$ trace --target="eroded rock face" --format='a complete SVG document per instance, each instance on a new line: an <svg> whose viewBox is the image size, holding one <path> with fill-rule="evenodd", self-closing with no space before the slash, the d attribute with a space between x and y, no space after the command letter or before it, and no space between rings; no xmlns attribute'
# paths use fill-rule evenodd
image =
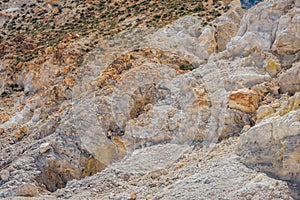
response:
<svg viewBox="0 0 300 200"><path fill-rule="evenodd" d="M1 152L1 197L18 195L27 196L34 196L43 191L55 191L66 186L66 190L59 190L56 197L61 197L59 193L74 196L67 188L86 188L92 177L68 183L71 179L80 179L94 174L106 168L94 181L97 192L88 191L87 194L124 199L129 190L133 197L150 193L155 197L168 199L172 192L177 199L182 193L195 199L200 191L206 199L212 195L199 187L209 189L213 185L216 198L223 197L224 192L218 183L235 186L226 197L230 199L243 199L254 193L257 198L265 195L274 198L282 196L287 199L290 197L286 183L276 181L243 166L234 154L234 145L229 144L231 154L222 154L223 145L213 145L234 136L242 134L237 152L241 158L241 162L251 167L274 174L285 180L299 181L299 108L298 37L297 19L299 18L298 3L292 0L276 0L264 2L246 11L235 7L211 25L204 27L200 18L195 16L186 16L159 30L137 29L119 34L107 40L99 41L99 45L83 59L81 51L76 51L76 47L92 41L92 36L85 41L77 40L77 35L68 35L54 48L45 48L45 55L34 62L18 65L16 73L11 69L10 77L3 73L5 63L0 62L1 106L0 120ZM198 155L185 160L181 157L192 143L196 147L190 153L202 154L196 146L209 146L209 151L202 157ZM126 195L121 191L117 194L108 195L113 189L118 190L120 185L126 187ZM131 178L138 181L140 187L131 187L127 183ZM181 168L187 173L183 180L178 182ZM150 177L156 181L144 186L143 181ZM231 177L235 177L239 180L231 184L227 181ZM182 190L177 190L178 187L194 191L189 194ZM214 155L221 160L221 168L217 167L218 159L213 159ZM213 179L205 174L196 174L202 171L212 174ZM189 165L188 162L198 160L200 164ZM162 168L169 168L171 171L169 176ZM63 40L75 40L68 45ZM155 179L165 174L165 179ZM281 190L273 192L277 185ZM131 193L133 188L139 194ZM15 179L24 181L15 183ZM11 101L13 97L19 101ZM165 183L164 190L160 190ZM25 192L20 192L23 187ZM293 25L284 24L289 22Z"/></svg>
<svg viewBox="0 0 300 200"><path fill-rule="evenodd" d="M275 40L272 46L272 50L281 55L285 55L285 54L289 55L294 54L299 56L299 45L300 47L299 39L300 37L298 33L300 32L300 25L299 12L300 12L299 8L295 8L291 10L289 10L286 14L286 15L280 17L277 29L277 33L275 39Z"/></svg>
<svg viewBox="0 0 300 200"><path fill-rule="evenodd" d="M161 144L136 150L130 157L126 158L120 163L115 163L108 167L103 171L87 179L70 181L65 189L58 191L52 195L52 197L73 198L119 199L129 199L133 197L139 198L158 199L186 199L184 198L196 199L200 198L207 199L215 199L219 198L232 199L262 198L271 199L281 198L286 199L293 199L293 192L290 191L287 184L283 181L273 179L262 173L260 173L248 168L240 162L234 152L235 145L237 141L230 139L209 147L191 150L194 147L184 145L172 144Z"/></svg>
<svg viewBox="0 0 300 200"><path fill-rule="evenodd" d="M247 165L263 171L272 173L285 180L290 180L300 182L300 172L299 168L300 158L299 156L300 152L300 119L299 121L300 113L299 107L300 99L300 93L296 93L293 97L290 98L280 110L275 113L270 115L246 133L241 136L241 141L237 153L241 156L241 160Z"/></svg>
<svg viewBox="0 0 300 200"><path fill-rule="evenodd" d="M279 28L284 29L285 25L279 25L283 22L281 20L285 18L290 18L287 16L297 16L297 9L288 9L294 2L293 0L283 1L284 0L273 3L264 3L254 7L249 10L244 16L241 22L241 26L236 37L235 36L227 46L229 52L233 55L248 55L256 49L269 51L271 49L274 42L278 36L276 34ZM292 30L291 32L285 31L285 37L294 38L295 36L296 30ZM277 48L275 45L272 50L277 52ZM288 40L285 41L288 42Z"/></svg>
<svg viewBox="0 0 300 200"><path fill-rule="evenodd" d="M215 26L216 24L216 33L217 51L220 52L225 50L226 48L227 43L231 40L232 37L236 36L237 33L240 26L240 22L244 13L240 6L236 5L235 5L227 12L220 17L221 18L216 19Z"/></svg>

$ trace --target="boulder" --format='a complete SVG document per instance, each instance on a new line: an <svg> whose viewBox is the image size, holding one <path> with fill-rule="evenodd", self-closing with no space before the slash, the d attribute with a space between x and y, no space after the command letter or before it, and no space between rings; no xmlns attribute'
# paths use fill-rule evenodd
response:
<svg viewBox="0 0 300 200"><path fill-rule="evenodd" d="M236 37L232 38L231 42L227 43L227 49L232 56L244 56L248 55L257 49L265 51L269 51L271 50L281 52L277 47L278 45L274 47L273 43L276 38L284 40L289 44L288 48L292 46L292 41L296 39L297 33L297 28L290 28L289 31L283 31L285 27L282 22L282 18L289 18L293 17L297 18L297 12L291 8L288 14L286 14L286 10L289 10L290 6L293 4L293 0L278 0L275 4L269 3L264 3L254 7L249 10L252 12L247 12L243 17L241 21L241 25L238 32ZM277 31L277 27L282 23L282 31L286 36L278 37L276 33ZM286 40L284 38L288 37L290 36L292 37Z"/></svg>
<svg viewBox="0 0 300 200"><path fill-rule="evenodd" d="M215 25L216 27L216 33L217 51L220 52L225 50L226 48L227 43L231 40L232 37L236 36L237 33L239 28L241 19L244 13L243 9L242 9L238 6L234 6L227 12L220 17L216 19Z"/></svg>
<svg viewBox="0 0 300 200"><path fill-rule="evenodd" d="M8 181L10 176L10 172L7 170L2 170L0 174L0 177L2 181Z"/></svg>
<svg viewBox="0 0 300 200"><path fill-rule="evenodd" d="M16 196L30 197L34 197L38 195L39 193L38 189L35 185L31 184L25 184L23 185L18 187L16 194Z"/></svg>
<svg viewBox="0 0 300 200"><path fill-rule="evenodd" d="M281 67L281 63L280 65L279 61L271 59L269 59L264 67L267 72L268 72L271 77L276 77L276 76L278 73L282 68Z"/></svg>
<svg viewBox="0 0 300 200"><path fill-rule="evenodd" d="M229 97L229 107L233 109L237 109L242 111L245 112L252 113L250 112L255 112L258 106L259 100L259 96L257 93L246 88L247 89L243 89L236 91L231 92L230 96Z"/></svg>
<svg viewBox="0 0 300 200"><path fill-rule="evenodd" d="M273 110L272 106L268 105L265 105L261 106L257 109L256 114L257 122L259 122L263 119L271 114L275 113L274 112L274 108Z"/></svg>
<svg viewBox="0 0 300 200"><path fill-rule="evenodd" d="M294 54L298 52L300 49L300 36L299 34L300 30L300 26L299 9L294 8L290 10L284 15L281 16L278 23L278 28L277 28L275 40L272 46L272 50L280 55L290 54Z"/></svg>
<svg viewBox="0 0 300 200"><path fill-rule="evenodd" d="M300 158L300 123L299 119L300 113L299 107L300 97L300 93L297 93L287 101L284 107L275 113L264 119L253 127L246 133L241 136L241 140L237 149L237 154L241 157L241 161L250 167L272 174L285 180L300 182L300 172L299 168Z"/></svg>
<svg viewBox="0 0 300 200"><path fill-rule="evenodd" d="M300 62L299 62L295 64L291 68L279 75L279 80L280 92L284 93L288 92L289 93L294 93L298 91L300 91Z"/></svg>

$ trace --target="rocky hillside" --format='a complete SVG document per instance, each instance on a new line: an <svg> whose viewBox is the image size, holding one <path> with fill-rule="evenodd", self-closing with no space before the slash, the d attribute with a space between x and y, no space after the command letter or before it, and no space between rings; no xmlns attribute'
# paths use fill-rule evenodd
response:
<svg viewBox="0 0 300 200"><path fill-rule="evenodd" d="M7 0L0 3L0 24L2 28L0 34L0 150L0 197L50 199L65 198L80 199L300 199L300 7L300 0L266 0L245 11L242 7L246 1L127 1L102 1L98 0L80 1L17 1Z"/></svg>

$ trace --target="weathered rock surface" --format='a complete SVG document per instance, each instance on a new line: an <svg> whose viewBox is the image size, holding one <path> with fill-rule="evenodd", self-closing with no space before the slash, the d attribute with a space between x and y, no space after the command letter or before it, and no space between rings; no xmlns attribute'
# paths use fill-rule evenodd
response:
<svg viewBox="0 0 300 200"><path fill-rule="evenodd" d="M56 47L47 48L36 60L19 64L13 69L8 69L4 61L0 63L1 104L0 123L0 178L0 197L19 196L37 196L44 191L44 197L52 198L151 199L193 198L214 199L220 198L231 199L286 199L299 198L299 188L283 179L299 183L299 54L298 34L299 0L268 0L245 11L235 5L225 14L206 27L199 16L186 16L158 30L139 28L118 34L106 40L99 40L98 46L89 53L84 52L85 44L93 42L94 35L81 39L72 34L67 35ZM267 172L283 180L274 180L262 173Z"/></svg>
<svg viewBox="0 0 300 200"><path fill-rule="evenodd" d="M238 157L234 153L235 146L238 141L230 139L219 144L204 148L199 149L181 145L170 144L162 145L157 145L138 150L130 158L125 158L122 162L113 164L103 171L91 177L78 181L70 181L65 189L56 191L52 197L69 198L69 197L76 198L117 199L130 199L132 195L139 199L186 199L187 197L193 199L246 199L250 198L281 199L293 199L294 193L290 191L289 187L285 182L268 177L262 173L258 173L246 167L238 161Z"/></svg>
<svg viewBox="0 0 300 200"><path fill-rule="evenodd" d="M238 5L233 5L233 7L227 12L220 17L216 19L215 25L216 27L216 34L217 50L219 52L224 51L226 48L227 43L231 40L232 37L236 36L237 33L240 26L240 21L245 11Z"/></svg>
<svg viewBox="0 0 300 200"><path fill-rule="evenodd" d="M285 72L282 73L279 77L279 84L281 92L284 93L288 92L289 93L294 93L298 91L300 91L300 63L298 62L299 63L295 63L290 69Z"/></svg>
<svg viewBox="0 0 300 200"><path fill-rule="evenodd" d="M275 113L267 116L259 123L253 127L246 133L241 136L241 141L237 153L241 156L241 160L249 166L262 170L262 171L271 173L285 180L290 180L300 182L300 172L299 168L300 161L299 153L300 155L300 140L299 136L300 132L300 105L300 93L297 93L287 101L282 108Z"/></svg>

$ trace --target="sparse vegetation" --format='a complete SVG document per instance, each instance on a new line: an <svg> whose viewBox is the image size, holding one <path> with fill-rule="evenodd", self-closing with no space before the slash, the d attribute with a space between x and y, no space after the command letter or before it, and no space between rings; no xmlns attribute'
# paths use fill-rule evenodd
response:
<svg viewBox="0 0 300 200"><path fill-rule="evenodd" d="M27 62L37 57L39 51L44 51L45 48L58 45L65 35L69 33L76 34L82 37L86 37L91 33L97 33L98 37L110 37L122 31L132 29L139 26L150 27L160 27L188 14L195 14L202 17L206 17L210 21L229 8L223 6L220 13L217 8L209 12L211 16L208 17L203 14L207 13L206 2L191 0L180 1L178 0L173 1L169 0L164 1L142 0L124 0L120 2L99 0L89 1L68 0L62 3L51 3L53 9L49 9L44 1L31 2L30 4L23 4L21 12L13 17L3 25L3 29L0 33L0 45L6 45L6 48L0 49L0 59L3 59L6 54L11 53L15 54L22 62ZM18 35L22 35L26 40L19 42L14 41ZM220 7L222 5L217 1L213 2ZM12 48L18 49L18 51L11 49Z"/></svg>

